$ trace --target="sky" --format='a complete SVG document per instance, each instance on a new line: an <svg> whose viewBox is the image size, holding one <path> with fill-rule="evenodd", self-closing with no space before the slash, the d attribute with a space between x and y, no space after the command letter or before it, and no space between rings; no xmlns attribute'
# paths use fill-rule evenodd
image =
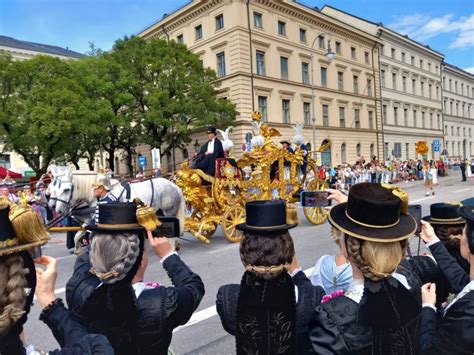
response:
<svg viewBox="0 0 474 355"><path fill-rule="evenodd" d="M172 12L189 1L187 0L0 0L0 35L9 36L18 39L65 47L81 53L88 51L90 41L97 47L106 50L111 49L115 40L126 35L136 34L162 18L163 14ZM419 41L444 54L447 62L474 73L474 0L328 0L324 1L308 0L300 0L300 2L312 7L316 6L320 8L326 4L374 22L381 22L386 26Z"/></svg>

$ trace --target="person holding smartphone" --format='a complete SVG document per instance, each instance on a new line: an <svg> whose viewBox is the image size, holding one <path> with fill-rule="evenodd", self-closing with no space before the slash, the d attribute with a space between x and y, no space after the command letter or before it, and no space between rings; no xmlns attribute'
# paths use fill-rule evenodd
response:
<svg viewBox="0 0 474 355"><path fill-rule="evenodd" d="M107 336L113 347L116 354L167 354L174 328L187 322L199 304L204 294L204 285L200 277L191 271L178 255L166 237L155 237L137 222L137 205L133 203L109 203L98 206L98 223L87 227L91 232L91 244L87 251L77 259L73 275L66 285L66 298L70 308L90 330ZM148 255L144 245L147 238L153 251L157 255L175 287L156 286L147 288L132 286L142 281L147 264Z"/></svg>

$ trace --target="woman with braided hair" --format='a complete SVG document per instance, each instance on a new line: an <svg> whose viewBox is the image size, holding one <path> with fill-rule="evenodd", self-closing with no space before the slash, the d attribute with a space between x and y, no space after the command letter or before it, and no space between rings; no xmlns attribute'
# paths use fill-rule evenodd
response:
<svg viewBox="0 0 474 355"><path fill-rule="evenodd" d="M231 284L220 287L217 296L216 307L224 329L236 338L236 351L237 355L250 354L272 355L277 354L303 354L312 353L311 345L308 340L308 327L311 317L311 311L320 301L325 292L320 286L314 287L296 262L293 241L287 230L296 226L295 220L291 216L291 212L287 213L284 202L280 200L274 201L254 201L246 204L246 222L237 227L244 232L240 247L240 257L245 269L240 285Z"/></svg>
<svg viewBox="0 0 474 355"><path fill-rule="evenodd" d="M103 334L110 340L116 354L122 355L147 354L154 355L167 354L174 328L187 322L199 304L204 294L204 286L199 276L193 273L184 263L173 249L168 239L163 237L156 238L137 222L137 205L133 203L116 203L98 205L98 223L87 228L92 232L90 249L77 259L73 275L66 285L66 297L69 307L80 319L83 324L92 332ZM163 265L175 287L166 287L157 285L149 286L141 282L147 265L148 256L144 246L146 234L151 246Z"/></svg>
<svg viewBox="0 0 474 355"><path fill-rule="evenodd" d="M330 198L340 203L330 210L329 221L333 227L341 232L341 246L344 254L351 264L353 280L346 291L340 290L326 296L313 313L310 336L314 351L319 354L331 353L344 354L418 354L419 317L421 309L421 286L424 282L437 280L440 273L434 261L429 257L416 257L409 260L405 259L409 237L415 234L416 222L407 212L408 196L400 189L374 183L360 183L352 187L347 198L338 192L330 191Z"/></svg>
<svg viewBox="0 0 474 355"><path fill-rule="evenodd" d="M30 251L33 248L38 248L47 242L47 234L41 223L36 225L41 227L37 229L31 227L39 216L29 208L13 207L5 198L0 198L0 354L11 355L22 355L27 353L27 349L22 340L23 326L26 322L35 293L39 304L44 308L39 318L49 326L62 349L49 352L49 354L99 354L108 355L113 354L112 347L106 338L101 335L88 334L87 330L76 321L71 313L64 306L61 300L54 295L54 291L57 274L56 260L44 255L35 261L40 265L46 266L45 270L35 267ZM33 350L30 344L28 352Z"/></svg>

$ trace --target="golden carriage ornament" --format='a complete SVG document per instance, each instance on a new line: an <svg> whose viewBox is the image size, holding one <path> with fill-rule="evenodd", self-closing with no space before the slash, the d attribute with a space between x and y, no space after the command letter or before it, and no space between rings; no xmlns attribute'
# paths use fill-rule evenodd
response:
<svg viewBox="0 0 474 355"><path fill-rule="evenodd" d="M326 181L318 179L316 163L308 154L305 176L300 172L305 159L303 151L299 148L295 149L294 153L284 150L281 145L273 141L272 137L280 136L279 131L261 122L261 112L255 111L252 115L252 124L256 137L252 141L252 150L244 152L242 157L236 160L224 158L216 161L216 176L209 176L200 170L191 168L188 161L183 163L181 169L177 173L177 184L182 190L186 201L191 207L191 211L185 219L185 229L201 241L205 243L210 243L210 239L220 224L226 238L232 242L239 242L242 235L236 226L245 221L245 202L256 200L268 200L274 198L284 199L289 204L299 201L301 190L322 190L328 187ZM304 213L309 222L316 225L324 223L327 218L327 211L319 207L304 207ZM309 181L305 178L312 175L313 179Z"/></svg>

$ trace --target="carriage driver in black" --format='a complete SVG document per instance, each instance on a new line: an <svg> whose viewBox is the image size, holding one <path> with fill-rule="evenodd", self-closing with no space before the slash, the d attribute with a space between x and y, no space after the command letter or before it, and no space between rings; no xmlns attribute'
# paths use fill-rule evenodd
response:
<svg viewBox="0 0 474 355"><path fill-rule="evenodd" d="M198 157L194 164L194 169L199 169L203 171L207 174L214 177L215 173L215 165L216 159L225 157L223 147L221 141L217 137L217 132L215 127L209 127L207 131L208 140L200 149Z"/></svg>

